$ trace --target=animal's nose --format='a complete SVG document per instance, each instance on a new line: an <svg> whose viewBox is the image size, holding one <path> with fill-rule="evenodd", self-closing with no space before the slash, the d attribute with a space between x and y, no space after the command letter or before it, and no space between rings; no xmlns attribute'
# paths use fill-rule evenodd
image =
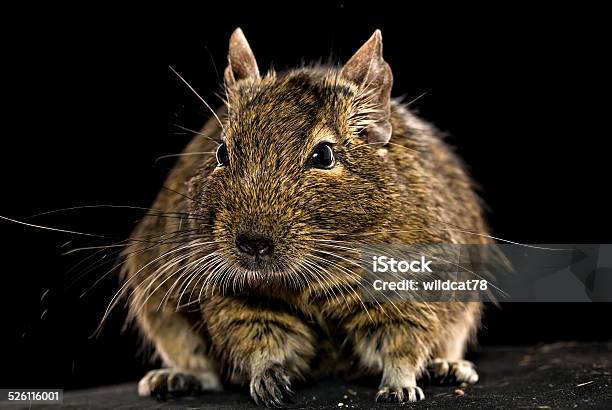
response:
<svg viewBox="0 0 612 410"><path fill-rule="evenodd" d="M274 246L273 241L269 237L262 235L257 235L239 234L236 238L236 245L239 251L250 256L254 257L259 256L261 257L269 255L272 253Z"/></svg>

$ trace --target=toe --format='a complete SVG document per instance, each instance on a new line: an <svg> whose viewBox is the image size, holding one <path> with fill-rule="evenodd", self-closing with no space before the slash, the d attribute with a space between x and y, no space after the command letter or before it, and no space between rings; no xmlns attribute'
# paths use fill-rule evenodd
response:
<svg viewBox="0 0 612 410"><path fill-rule="evenodd" d="M221 386L217 375L211 372L192 372L169 368L154 370L149 372L141 379L138 385L138 392L140 396L153 397L163 399L170 395L175 396L194 394L198 394L204 391L213 391L221 390Z"/></svg>
<svg viewBox="0 0 612 410"><path fill-rule="evenodd" d="M457 384L465 382L471 384L478 382L479 377L474 364L471 362L466 360L450 361L442 359L436 359L427 367L429 378L434 384L443 385L448 385Z"/></svg>
<svg viewBox="0 0 612 410"><path fill-rule="evenodd" d="M479 379L478 373L476 371L474 364L468 361L458 361L451 366L451 371L455 377L458 382L465 382L471 384L475 384Z"/></svg>
<svg viewBox="0 0 612 410"><path fill-rule="evenodd" d="M425 396L421 388L417 386L414 386L407 389L408 390L407 394L408 400L406 401L413 402L424 400Z"/></svg>
<svg viewBox="0 0 612 410"><path fill-rule="evenodd" d="M421 388L417 386L406 386L408 387L398 388L382 387L378 392L375 398L375 401L381 403L397 403L414 402L419 401L424 399L424 394Z"/></svg>

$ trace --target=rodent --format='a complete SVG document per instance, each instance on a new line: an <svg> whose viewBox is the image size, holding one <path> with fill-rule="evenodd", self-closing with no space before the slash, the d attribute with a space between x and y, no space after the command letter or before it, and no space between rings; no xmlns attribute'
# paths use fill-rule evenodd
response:
<svg viewBox="0 0 612 410"><path fill-rule="evenodd" d="M340 369L356 366L366 373L382 375L376 401L391 402L418 401L425 397L416 380L427 371L441 380L474 383L479 379L474 366L462 357L480 323L482 306L479 302L428 303L403 301L396 310L383 304L363 303L359 295L358 279L350 274L349 253L367 238L368 243L417 243L486 244L490 241L480 202L460 161L432 127L391 97L393 75L382 54L382 36L378 29L343 67L315 66L261 75L253 53L240 28L230 38L228 64L224 77L227 102L185 149L152 207L158 213L145 216L131 237L152 239L150 243L135 240L124 252L123 278L132 318L167 366L150 372L139 382L139 394L157 396L187 394L222 389L222 380L248 385L254 402L267 406L281 405L291 399L293 383L319 375L320 367Z"/></svg>

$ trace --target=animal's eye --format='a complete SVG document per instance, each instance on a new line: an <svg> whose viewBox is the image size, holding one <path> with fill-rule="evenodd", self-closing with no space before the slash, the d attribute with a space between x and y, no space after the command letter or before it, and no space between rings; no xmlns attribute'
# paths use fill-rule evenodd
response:
<svg viewBox="0 0 612 410"><path fill-rule="evenodd" d="M316 146L313 152L310 157L309 162L309 166L316 168L325 169L330 169L334 167L335 163L334 151L331 144L327 142L323 142Z"/></svg>
<svg viewBox="0 0 612 410"><path fill-rule="evenodd" d="M229 164L229 158L226 144L222 143L217 147L216 156L217 161L219 167L226 166Z"/></svg>

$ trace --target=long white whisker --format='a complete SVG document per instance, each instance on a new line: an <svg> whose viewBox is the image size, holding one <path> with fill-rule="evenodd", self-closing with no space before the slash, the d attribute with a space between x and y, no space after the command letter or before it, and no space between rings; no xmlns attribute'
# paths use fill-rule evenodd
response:
<svg viewBox="0 0 612 410"><path fill-rule="evenodd" d="M169 66L170 70L193 92L197 97L210 111L216 119L218 123L225 134L225 129L223 124L220 119L216 113L212 108L187 81L171 66Z"/></svg>

